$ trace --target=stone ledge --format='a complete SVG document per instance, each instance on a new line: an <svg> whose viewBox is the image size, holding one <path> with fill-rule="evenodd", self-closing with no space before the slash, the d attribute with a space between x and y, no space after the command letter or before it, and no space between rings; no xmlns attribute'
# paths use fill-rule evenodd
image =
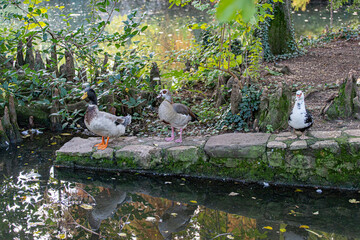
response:
<svg viewBox="0 0 360 240"><path fill-rule="evenodd" d="M293 184L308 184L332 186L342 186L360 188L360 143L359 130L347 130L343 131L313 131L306 139L301 139L288 132L278 134L258 133L230 133L209 137L185 137L183 143L167 142L162 138L156 137L141 138L133 137L124 137L110 141L109 146L106 150L97 150L93 145L100 142L101 138L95 137L84 139L76 136L59 149L56 153L56 163L66 166L100 167L117 170L129 169L136 170L148 170L160 173L184 173L194 176L201 176L239 179L253 181L270 181Z"/></svg>

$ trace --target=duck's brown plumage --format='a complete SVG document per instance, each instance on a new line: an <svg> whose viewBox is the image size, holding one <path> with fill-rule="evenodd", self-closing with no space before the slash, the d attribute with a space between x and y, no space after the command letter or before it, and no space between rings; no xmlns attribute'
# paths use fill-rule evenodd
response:
<svg viewBox="0 0 360 240"><path fill-rule="evenodd" d="M159 107L158 113L160 120L171 125L172 129L172 137L165 140L170 141L174 139L174 128L180 129L180 138L176 142L182 142L182 131L187 125L189 121L194 121L199 119L196 114L192 112L190 108L183 104L177 103L173 103L172 98L170 93L167 89L163 89L158 97L163 97L165 98Z"/></svg>

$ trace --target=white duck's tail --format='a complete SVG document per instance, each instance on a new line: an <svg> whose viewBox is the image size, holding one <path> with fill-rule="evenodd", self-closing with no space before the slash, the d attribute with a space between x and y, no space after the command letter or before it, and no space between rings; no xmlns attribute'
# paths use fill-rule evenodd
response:
<svg viewBox="0 0 360 240"><path fill-rule="evenodd" d="M132 119L130 115L128 115L124 117L121 117L123 121L121 124L125 126L129 125L131 123L131 119Z"/></svg>

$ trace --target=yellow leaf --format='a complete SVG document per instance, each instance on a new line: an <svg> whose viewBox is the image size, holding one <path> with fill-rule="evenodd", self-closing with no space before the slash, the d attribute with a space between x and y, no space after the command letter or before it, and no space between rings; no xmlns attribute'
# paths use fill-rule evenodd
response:
<svg viewBox="0 0 360 240"><path fill-rule="evenodd" d="M280 228L280 232L286 232L286 229L284 228Z"/></svg>
<svg viewBox="0 0 360 240"><path fill-rule="evenodd" d="M310 227L306 225L300 225L299 228L303 228L308 229Z"/></svg>
<svg viewBox="0 0 360 240"><path fill-rule="evenodd" d="M197 201L193 200L189 201L192 203L195 203L196 205Z"/></svg>
<svg viewBox="0 0 360 240"><path fill-rule="evenodd" d="M46 13L47 11L47 9L45 8L40 8L41 13Z"/></svg>
<svg viewBox="0 0 360 240"><path fill-rule="evenodd" d="M56 142L52 142L51 145L56 145L57 143Z"/></svg>
<svg viewBox="0 0 360 240"><path fill-rule="evenodd" d="M89 210L94 208L90 205L86 204L81 204L80 207L82 207L84 209Z"/></svg>
<svg viewBox="0 0 360 240"><path fill-rule="evenodd" d="M304 191L300 189L296 189L295 192L302 192Z"/></svg>
<svg viewBox="0 0 360 240"><path fill-rule="evenodd" d="M24 0L23 3L25 4L29 4L30 3L29 0Z"/></svg>
<svg viewBox="0 0 360 240"><path fill-rule="evenodd" d="M176 213L171 213L172 216L175 217L179 214Z"/></svg>
<svg viewBox="0 0 360 240"><path fill-rule="evenodd" d="M65 239L66 238L65 234L59 234L57 237L60 239Z"/></svg>
<svg viewBox="0 0 360 240"><path fill-rule="evenodd" d="M39 24L41 27L45 27L47 25L43 22L39 22Z"/></svg>
<svg viewBox="0 0 360 240"><path fill-rule="evenodd" d="M199 27L204 30L209 26L205 23L204 23Z"/></svg>
<svg viewBox="0 0 360 240"><path fill-rule="evenodd" d="M265 229L271 230L274 229L270 226L266 226L262 228Z"/></svg>
<svg viewBox="0 0 360 240"><path fill-rule="evenodd" d="M71 134L69 133L62 133L59 135L66 136L71 136Z"/></svg>
<svg viewBox="0 0 360 240"><path fill-rule="evenodd" d="M35 23L30 23L32 24L27 25L27 29L30 30L36 28L38 25Z"/></svg>
<svg viewBox="0 0 360 240"><path fill-rule="evenodd" d="M127 236L126 233L119 233L119 236L122 237L126 237Z"/></svg>
<svg viewBox="0 0 360 240"><path fill-rule="evenodd" d="M227 238L230 239L234 239L234 236L230 235L227 235Z"/></svg>

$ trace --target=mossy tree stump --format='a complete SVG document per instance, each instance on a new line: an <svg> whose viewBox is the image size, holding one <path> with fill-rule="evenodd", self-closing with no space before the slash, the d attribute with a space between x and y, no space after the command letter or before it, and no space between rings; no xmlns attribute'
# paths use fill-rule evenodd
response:
<svg viewBox="0 0 360 240"><path fill-rule="evenodd" d="M356 83L356 78L351 74L348 75L340 86L339 91L337 95L329 105L324 110L325 114L328 119L344 118L355 117L359 116L360 112L360 107L358 103L359 99L358 89Z"/></svg>
<svg viewBox="0 0 360 240"><path fill-rule="evenodd" d="M278 130L285 129L288 125L288 119L289 113L291 109L291 91L290 87L285 84L279 84L278 88L277 88L271 92L267 91L269 90L264 90L262 96L257 119L259 119L259 127L261 131L267 131L267 128L270 127L274 130Z"/></svg>

